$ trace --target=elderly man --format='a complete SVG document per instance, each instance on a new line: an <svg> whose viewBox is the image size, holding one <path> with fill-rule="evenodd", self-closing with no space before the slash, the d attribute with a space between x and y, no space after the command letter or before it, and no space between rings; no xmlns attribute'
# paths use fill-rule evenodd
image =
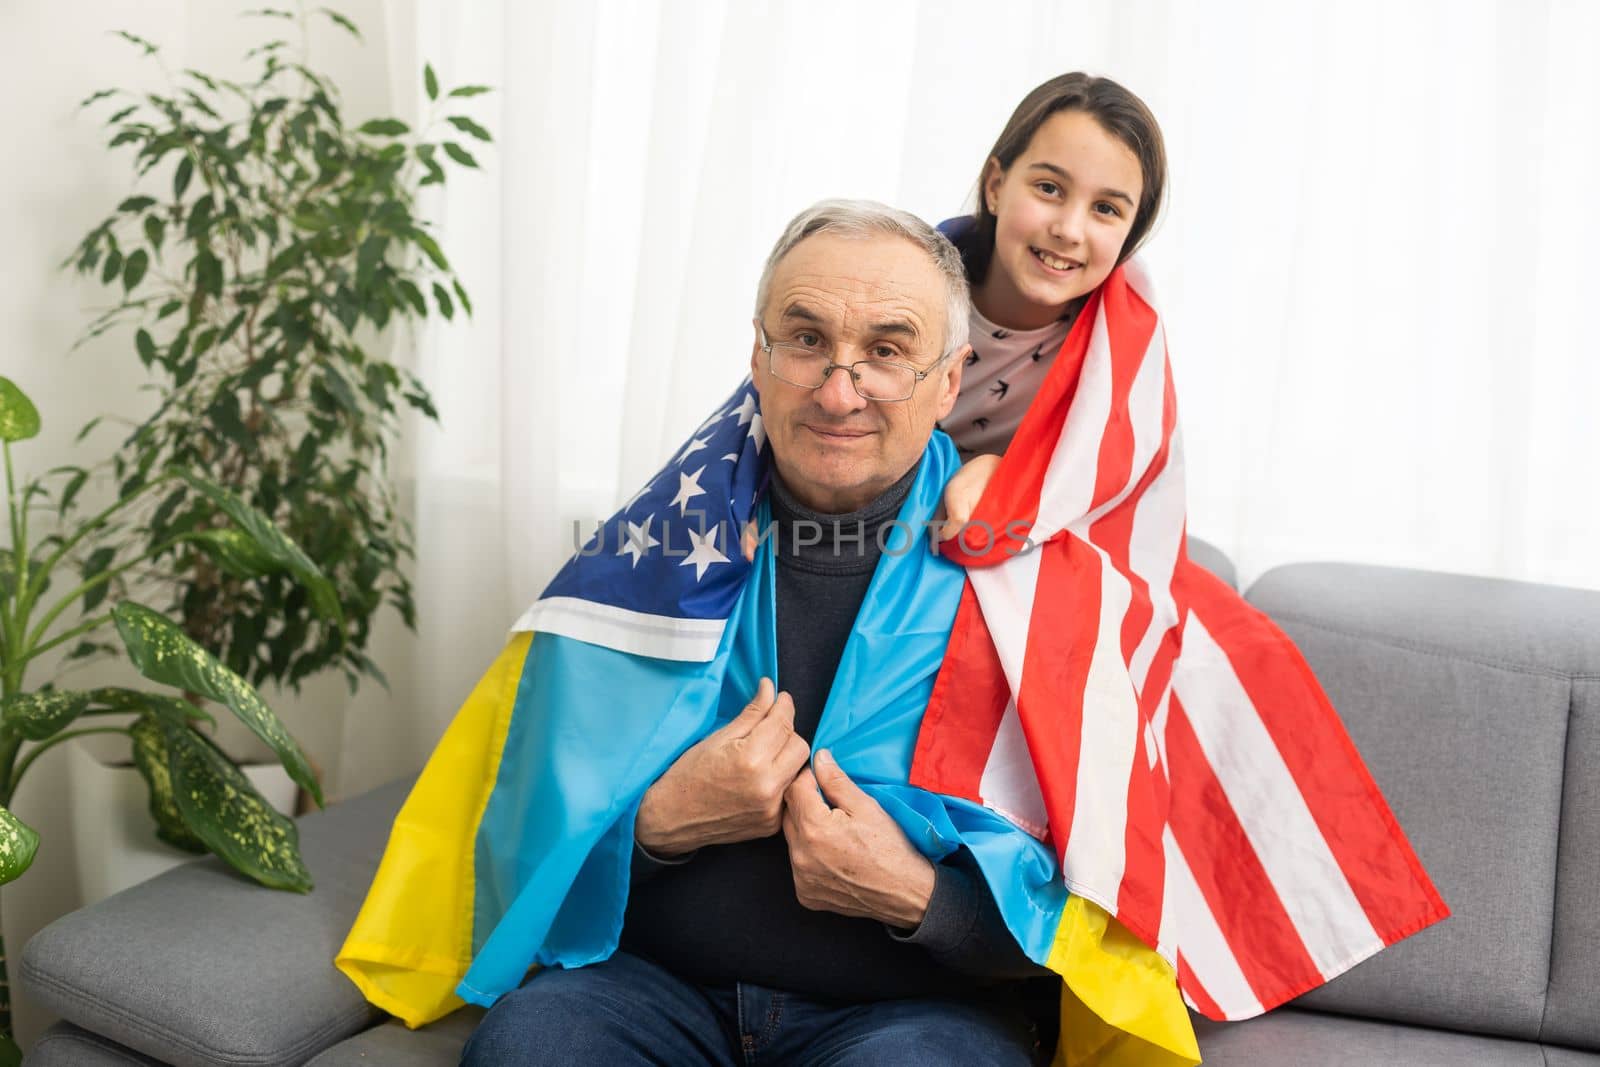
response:
<svg viewBox="0 0 1600 1067"><path fill-rule="evenodd" d="M908 214L868 203L824 202L797 217L774 248L760 282L750 367L772 460L769 536L775 561L775 640L780 693L765 677L741 713L685 750L644 792L634 824L632 878L617 952L585 967L543 969L495 1004L466 1048L464 1064L583 1063L1034 1063L1042 1043L1022 991L1041 992L1028 978L1050 974L1025 957L1001 919L993 897L964 849L935 864L914 847L901 827L824 752L810 749L843 653L886 544L940 420L956 399L966 347L969 296L958 253L942 236Z"/></svg>

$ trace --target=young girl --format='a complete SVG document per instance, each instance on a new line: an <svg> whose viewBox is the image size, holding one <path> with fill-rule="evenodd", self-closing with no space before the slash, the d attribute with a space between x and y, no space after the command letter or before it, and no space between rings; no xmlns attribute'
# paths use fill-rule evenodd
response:
<svg viewBox="0 0 1600 1067"><path fill-rule="evenodd" d="M947 486L944 537L953 536L970 516L1065 339L1085 298L1142 245L1156 222L1166 183L1166 157L1160 129L1152 113L1139 98L1112 80L1075 72L1052 78L1024 97L999 135L981 170L975 214L947 221L942 228L962 252L972 290L971 344L956 406L941 425L969 461Z"/></svg>

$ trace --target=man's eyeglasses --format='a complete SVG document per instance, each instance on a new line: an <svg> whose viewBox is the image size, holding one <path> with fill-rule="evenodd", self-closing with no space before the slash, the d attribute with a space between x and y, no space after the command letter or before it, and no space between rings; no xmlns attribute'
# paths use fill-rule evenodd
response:
<svg viewBox="0 0 1600 1067"><path fill-rule="evenodd" d="M898 402L911 398L917 384L934 372L938 365L922 371L909 364L885 359L866 359L847 364L833 362L826 348L787 343L769 343L762 324L756 319L762 352L768 355L770 372L780 380L799 387L814 390L820 388L835 369L848 371L854 390L864 399L877 402Z"/></svg>

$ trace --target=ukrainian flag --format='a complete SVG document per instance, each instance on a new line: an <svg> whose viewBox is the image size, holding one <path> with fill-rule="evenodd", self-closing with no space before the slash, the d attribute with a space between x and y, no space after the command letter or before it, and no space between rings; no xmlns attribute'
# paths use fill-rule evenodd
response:
<svg viewBox="0 0 1600 1067"><path fill-rule="evenodd" d="M373 1003L415 1029L468 1002L489 1006L541 966L576 967L606 959L617 947L628 892L634 818L643 792L688 747L738 714L764 675L777 681L773 555L764 540L752 565L733 547L746 520L768 521L759 493L768 470L755 392L747 380L628 505L598 530L539 599L453 720L399 814L370 893L335 963ZM935 863L961 846L971 850L1011 932L1029 957L1064 977L1058 1064L1193 1065L1199 1051L1171 966L1095 905L1064 890L1052 849L986 807L908 785L913 748L965 582L962 569L925 548L922 536L959 461L948 437L934 433L845 647L812 747L828 749L851 778L887 810L921 852Z"/></svg>

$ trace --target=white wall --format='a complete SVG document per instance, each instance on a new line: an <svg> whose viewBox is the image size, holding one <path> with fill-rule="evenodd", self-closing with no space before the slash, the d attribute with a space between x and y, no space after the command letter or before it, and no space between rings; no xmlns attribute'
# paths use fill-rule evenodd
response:
<svg viewBox="0 0 1600 1067"><path fill-rule="evenodd" d="M194 67L215 74L242 74L242 54L278 25L237 15L262 4L237 0L9 0L0 6L0 137L8 161L0 170L0 211L5 212L0 260L0 373L18 382L42 410L43 435L13 448L19 472L102 458L116 436L102 433L75 447L73 437L88 418L108 411L135 418L150 409L150 397L138 390L145 379L127 333L110 333L72 354L68 351L103 298L98 286L56 268L80 238L132 190L128 149L110 154L98 122L75 110L79 101L98 88L156 89L164 81L159 68L109 32L122 28L159 43L172 70ZM42 833L36 864L23 878L1 890L16 1034L26 1048L53 1019L16 980L22 946L37 929L82 903L71 859L71 828L66 814L65 751L56 749L39 760L14 801L16 813ZM382 0L341 0L331 5L354 19L367 36L365 49L322 20L313 22L312 61L342 87L348 113L359 119L392 111L386 7ZM272 700L313 759L337 778L346 697L342 681L328 679L308 687L301 700ZM386 703L381 690L373 686L358 699L370 707ZM48 673L38 670L29 681L42 682Z"/></svg>

